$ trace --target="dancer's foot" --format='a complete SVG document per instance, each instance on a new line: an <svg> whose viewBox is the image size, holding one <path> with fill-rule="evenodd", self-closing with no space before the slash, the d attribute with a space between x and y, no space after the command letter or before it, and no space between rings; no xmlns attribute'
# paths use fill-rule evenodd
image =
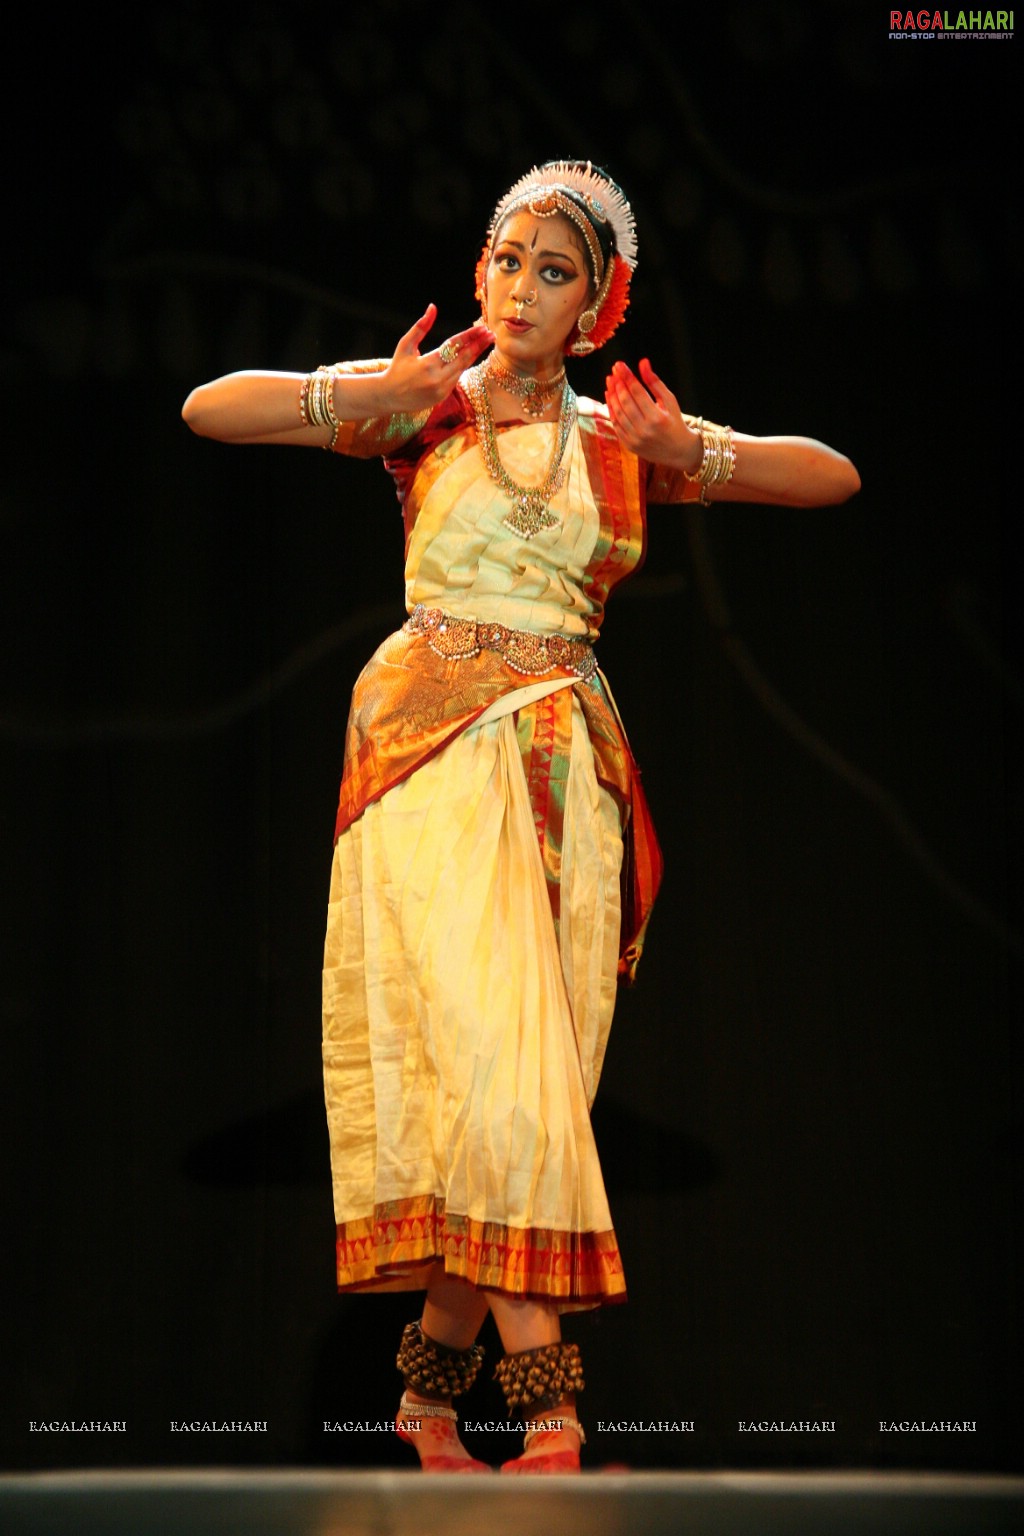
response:
<svg viewBox="0 0 1024 1536"><path fill-rule="evenodd" d="M555 1414L546 1415L544 1423L551 1427L534 1429L525 1435L523 1456L502 1464L501 1473L513 1475L575 1475L580 1473L580 1449L585 1440L582 1427L576 1418L567 1413Z"/></svg>
<svg viewBox="0 0 1024 1536"><path fill-rule="evenodd" d="M490 1473L491 1467L471 1457L458 1436L456 1411L448 1403L427 1399L407 1389L401 1399L396 1420L396 1431L402 1440L413 1446L419 1456L422 1470L426 1473Z"/></svg>

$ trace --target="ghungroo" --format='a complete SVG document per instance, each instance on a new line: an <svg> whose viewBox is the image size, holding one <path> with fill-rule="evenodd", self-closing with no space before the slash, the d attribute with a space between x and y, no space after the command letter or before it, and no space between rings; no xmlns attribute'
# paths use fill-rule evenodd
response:
<svg viewBox="0 0 1024 1536"><path fill-rule="evenodd" d="M440 1397L459 1396L470 1389L479 1371L484 1357L483 1347L477 1344L461 1350L440 1343L425 1335L419 1322L411 1322L404 1328L396 1364L407 1386L418 1392Z"/></svg>
<svg viewBox="0 0 1024 1536"><path fill-rule="evenodd" d="M555 1406L568 1396L585 1390L579 1347L574 1343L559 1342L533 1349L504 1355L497 1365L494 1375L504 1393L510 1416L525 1410L529 1416Z"/></svg>

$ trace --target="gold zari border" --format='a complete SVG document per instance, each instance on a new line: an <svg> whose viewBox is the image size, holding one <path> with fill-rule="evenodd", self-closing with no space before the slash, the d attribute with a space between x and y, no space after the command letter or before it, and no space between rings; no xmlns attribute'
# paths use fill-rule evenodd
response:
<svg viewBox="0 0 1024 1536"><path fill-rule="evenodd" d="M382 1290L419 1289L425 1285L424 1266L443 1260L446 1272L481 1288L499 1290L510 1295L550 1299L568 1306L589 1306L626 1299L622 1264L614 1232L580 1233L549 1229L517 1229L495 1222L483 1222L447 1211L443 1201L435 1196L421 1195L379 1205L372 1215L337 1225L337 1278L339 1290L377 1289Z"/></svg>

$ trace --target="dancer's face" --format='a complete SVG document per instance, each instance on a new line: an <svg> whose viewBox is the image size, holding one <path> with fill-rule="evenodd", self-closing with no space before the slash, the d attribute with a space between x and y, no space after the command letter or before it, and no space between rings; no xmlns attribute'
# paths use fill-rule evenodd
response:
<svg viewBox="0 0 1024 1536"><path fill-rule="evenodd" d="M593 291L588 259L581 236L571 221L560 214L542 217L524 211L512 214L497 232L486 273L486 311L499 353L520 370L549 373L561 366L565 343Z"/></svg>

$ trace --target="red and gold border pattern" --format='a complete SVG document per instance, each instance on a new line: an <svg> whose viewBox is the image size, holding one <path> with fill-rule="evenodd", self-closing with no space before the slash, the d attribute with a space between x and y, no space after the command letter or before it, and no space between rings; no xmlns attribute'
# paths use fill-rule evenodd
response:
<svg viewBox="0 0 1024 1536"><path fill-rule="evenodd" d="M416 1289L425 1286L424 1266L442 1260L447 1272L481 1288L499 1290L507 1294L549 1299L570 1308L625 1300L625 1278L614 1232L580 1233L548 1229L517 1229L493 1222L482 1222L447 1211L442 1200L429 1194L378 1205L372 1215L337 1225L337 1278L339 1290L378 1289Z"/></svg>

